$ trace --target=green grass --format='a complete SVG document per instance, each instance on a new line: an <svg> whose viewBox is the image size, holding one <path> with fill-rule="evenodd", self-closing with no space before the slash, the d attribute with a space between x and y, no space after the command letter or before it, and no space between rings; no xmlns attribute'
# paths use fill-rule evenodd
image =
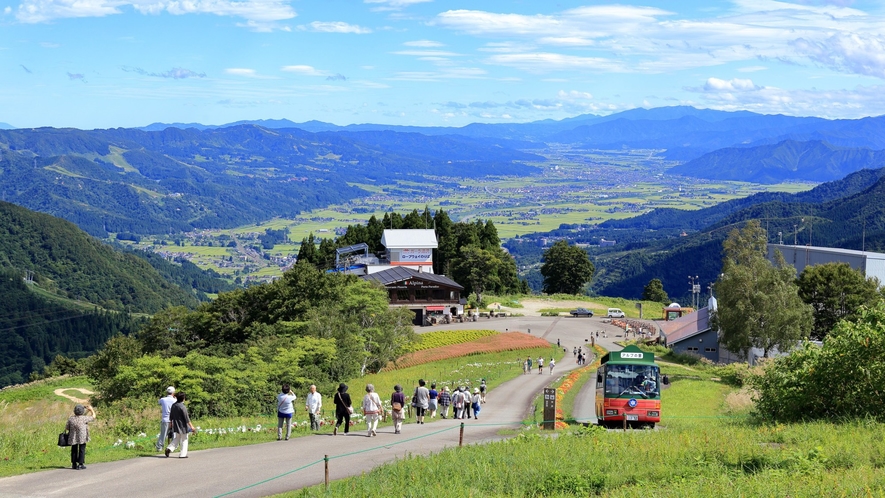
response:
<svg viewBox="0 0 885 498"><path fill-rule="evenodd" d="M411 457L380 467L365 475L333 482L327 493L321 485L280 496L418 496L432 495L457 496L585 496L598 494L615 497L776 496L806 497L829 496L882 496L885 486L885 424L861 421L845 424L816 423L772 426L752 424L744 417L728 417L724 406L727 387L712 381L679 380L663 392L664 418L658 430L608 431L596 428L559 431L554 439L539 431L525 431L506 441L446 450L428 457ZM459 487L439 476L450 476L457 469Z"/></svg>

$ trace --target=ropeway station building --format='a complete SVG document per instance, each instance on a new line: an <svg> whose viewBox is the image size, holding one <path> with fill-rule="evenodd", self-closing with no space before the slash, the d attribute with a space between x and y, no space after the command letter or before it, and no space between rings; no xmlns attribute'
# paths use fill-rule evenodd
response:
<svg viewBox="0 0 885 498"><path fill-rule="evenodd" d="M336 271L358 275L363 279L379 283L387 289L390 307L408 307L415 315L414 324L419 325L427 324L431 316L442 320L458 319L463 316L466 300L461 297L463 287L446 276L433 273L433 250L439 248L434 229L385 229L380 242L386 249L381 257L369 253L368 245L363 243L338 249L336 253Z"/></svg>

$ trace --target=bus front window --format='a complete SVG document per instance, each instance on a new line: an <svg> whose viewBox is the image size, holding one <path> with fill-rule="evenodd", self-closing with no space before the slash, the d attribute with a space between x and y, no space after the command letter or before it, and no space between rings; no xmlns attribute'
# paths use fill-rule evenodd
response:
<svg viewBox="0 0 885 498"><path fill-rule="evenodd" d="M610 397L629 397L660 398L660 385L659 370L657 366L645 365L634 365L617 364L606 366L605 385L605 396Z"/></svg>

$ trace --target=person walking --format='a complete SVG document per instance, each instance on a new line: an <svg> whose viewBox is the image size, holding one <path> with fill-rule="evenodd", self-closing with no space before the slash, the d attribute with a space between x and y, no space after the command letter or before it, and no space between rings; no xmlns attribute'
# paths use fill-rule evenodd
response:
<svg viewBox="0 0 885 498"><path fill-rule="evenodd" d="M418 424L424 424L424 418L429 405L429 390L425 387L426 383L424 379L419 379L419 385L415 390L415 394L414 394L416 406L416 419Z"/></svg>
<svg viewBox="0 0 885 498"><path fill-rule="evenodd" d="M442 419L447 419L449 411L450 406L452 402L452 398L450 393L448 392L448 388L444 386L441 391L438 398L438 402L440 414Z"/></svg>
<svg viewBox="0 0 885 498"><path fill-rule="evenodd" d="M474 393L472 398L471 403L473 410L473 415L475 420L478 420L478 416L480 412L481 408L481 397L479 388L474 388Z"/></svg>
<svg viewBox="0 0 885 498"><path fill-rule="evenodd" d="M312 431L320 431L320 425L322 402L322 397L320 393L318 393L315 385L309 385L309 392L306 398L306 409L309 415L310 421L310 427Z"/></svg>
<svg viewBox="0 0 885 498"><path fill-rule="evenodd" d="M530 373L532 370L532 361L531 357L528 357L527 360L527 367L528 365L527 373Z"/></svg>
<svg viewBox="0 0 885 498"><path fill-rule="evenodd" d="M337 435L339 426L344 422L344 434L349 433L350 421L351 415L353 412L351 396L347 391L349 387L344 383L340 383L333 400L335 406L336 418L336 423L333 432L333 436Z"/></svg>
<svg viewBox="0 0 885 498"><path fill-rule="evenodd" d="M93 407L89 405L85 407L78 403L74 408L74 415L70 416L65 425L65 430L68 434L68 443L71 447L71 459L72 469L77 470L85 470L85 456L87 443L90 441L89 424L94 421L96 417L96 413ZM89 411L89 415L85 414Z"/></svg>
<svg viewBox="0 0 885 498"><path fill-rule="evenodd" d="M391 414L394 425L395 434L400 434L402 425L405 418L405 397L402 391L402 386L398 384L394 386L394 392L391 396L391 402L392 410Z"/></svg>
<svg viewBox="0 0 885 498"><path fill-rule="evenodd" d="M540 375L543 371L543 361L544 363L543 357L539 357L537 362L539 371L538 372Z"/></svg>
<svg viewBox="0 0 885 498"><path fill-rule="evenodd" d="M155 446L157 452L162 451L167 443L167 439L169 431L170 423L169 417L171 406L176 402L175 393L175 388L171 386L166 388L166 396L159 399L159 405L161 408L161 413L160 432Z"/></svg>
<svg viewBox="0 0 885 498"><path fill-rule="evenodd" d="M487 389L486 380L483 378L479 387L479 391L481 399L481 403L486 403L486 393Z"/></svg>
<svg viewBox="0 0 885 498"><path fill-rule="evenodd" d="M429 391L428 410L430 414L430 418L435 418L438 407L438 401L439 393L436 389L436 383L432 383Z"/></svg>
<svg viewBox="0 0 885 498"><path fill-rule="evenodd" d="M375 391L373 384L367 384L365 390L366 390L366 394L363 399L361 407L366 419L367 427L367 437L377 436L376 431L382 408L382 404L379 396Z"/></svg>
<svg viewBox="0 0 885 498"><path fill-rule="evenodd" d="M288 383L281 386L281 393L277 396L278 418L278 441L282 439L282 429L285 424L286 430L285 440L289 440L291 433L291 428L292 418L295 411L293 403L298 397L292 392Z"/></svg>
<svg viewBox="0 0 885 498"><path fill-rule="evenodd" d="M457 389L453 395L454 417L456 419L464 419L464 387L462 386Z"/></svg>
<svg viewBox="0 0 885 498"><path fill-rule="evenodd" d="M176 403L170 408L170 421L172 425L174 433L172 441L165 451L166 458L180 446L180 453L179 458L187 458L189 434L191 432L196 432L196 430L191 422L187 408L184 404L187 398L185 392L178 392L176 395Z"/></svg>
<svg viewBox="0 0 885 498"><path fill-rule="evenodd" d="M550 375L552 375L554 370L555 364L555 359L553 358L552 357L549 363L549 369Z"/></svg>

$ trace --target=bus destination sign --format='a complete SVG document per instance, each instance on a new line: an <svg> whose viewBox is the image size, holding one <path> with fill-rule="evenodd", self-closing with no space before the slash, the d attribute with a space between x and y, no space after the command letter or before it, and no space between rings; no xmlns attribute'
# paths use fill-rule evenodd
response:
<svg viewBox="0 0 885 498"><path fill-rule="evenodd" d="M621 352L619 356L623 359L643 359L643 353L639 352Z"/></svg>

